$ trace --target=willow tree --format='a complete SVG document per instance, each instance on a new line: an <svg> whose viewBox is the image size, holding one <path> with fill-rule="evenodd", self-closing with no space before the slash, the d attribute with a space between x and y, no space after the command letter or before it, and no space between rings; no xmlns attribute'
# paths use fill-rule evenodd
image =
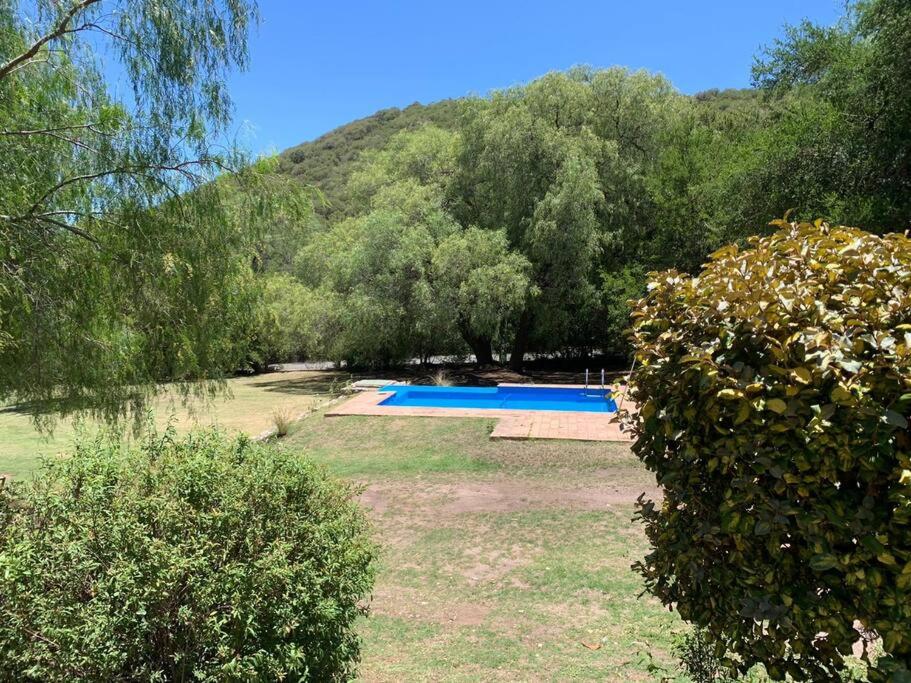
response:
<svg viewBox="0 0 911 683"><path fill-rule="evenodd" d="M510 89L470 103L461 129L462 141L455 187L454 213L462 224L506 231L510 249L524 255L531 264L531 277L538 295L528 298L515 327L510 364L518 370L528 349L555 351L577 344L578 321L600 317L599 280L602 266L619 267L628 262L645 239L653 217L646 174L657 155L661 134L679 96L662 77L616 69L601 71L578 69L565 73L552 73L526 86Z"/></svg>
<svg viewBox="0 0 911 683"><path fill-rule="evenodd" d="M507 239L504 232L471 227L451 234L439 242L433 254L433 288L437 304L451 315L462 338L471 349L479 365L493 364L493 347L502 348L508 344L528 298L533 298L537 293L529 278L530 264L523 255L509 251Z"/></svg>
<svg viewBox="0 0 911 683"><path fill-rule="evenodd" d="M0 387L0 399L59 400L64 408L87 407L112 415L141 402L149 387L164 379L215 378L244 359L245 341L241 332L255 300L251 266L256 237L252 229L271 208L268 191L238 195L238 189L262 190L262 170L230 152L217 152L213 140L224 140L232 108L224 85L227 72L247 65L247 34L257 19L256 6L246 0L87 0L19 2L0 2ZM115 97L105 74L120 72L127 86L124 98ZM235 170L232 182L212 179Z"/></svg>

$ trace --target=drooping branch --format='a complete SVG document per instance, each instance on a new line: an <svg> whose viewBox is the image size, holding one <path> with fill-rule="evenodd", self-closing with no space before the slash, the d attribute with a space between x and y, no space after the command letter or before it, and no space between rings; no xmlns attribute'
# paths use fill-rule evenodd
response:
<svg viewBox="0 0 911 683"><path fill-rule="evenodd" d="M50 188L36 201L31 206L24 216L34 215L43 204L52 196L67 186L82 182L86 182L116 175L139 175L149 171L175 172L180 174L190 181L200 177L188 169L192 167L216 162L212 159L203 159L183 162L171 165L153 164L146 164L134 166L124 166L71 177L60 181Z"/></svg>
<svg viewBox="0 0 911 683"><path fill-rule="evenodd" d="M89 123L87 124L78 124L41 129L21 130L0 130L0 136L18 136L49 135L78 130L88 130L99 135L110 135L102 131L97 128L98 123Z"/></svg>
<svg viewBox="0 0 911 683"><path fill-rule="evenodd" d="M71 213L69 212L50 212L46 214L33 214L28 216L12 217L13 216L0 215L0 220L5 220L14 223L22 223L28 220L43 222L55 226L91 242L97 246L101 246L99 240L91 234L75 225L59 220L53 217L53 213Z"/></svg>
<svg viewBox="0 0 911 683"><path fill-rule="evenodd" d="M6 77L17 69L31 60L40 52L43 47L52 41L58 39L71 32L70 24L78 14L101 0L80 0L68 10L54 26L51 31L40 37L24 52L12 58L0 67L0 80Z"/></svg>

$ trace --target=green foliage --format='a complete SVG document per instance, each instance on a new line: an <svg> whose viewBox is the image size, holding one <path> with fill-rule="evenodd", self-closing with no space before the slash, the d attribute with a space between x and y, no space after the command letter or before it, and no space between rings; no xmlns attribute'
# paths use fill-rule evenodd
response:
<svg viewBox="0 0 911 683"><path fill-rule="evenodd" d="M730 683L734 680L728 676L721 657L716 653L714 644L707 638L702 630L697 629L686 633L675 645L674 652L688 677L695 683Z"/></svg>
<svg viewBox="0 0 911 683"><path fill-rule="evenodd" d="M343 221L302 250L298 258L298 267L306 283L321 292L326 292L325 307L336 324L324 340L328 357L358 365L386 365L418 355L425 356L433 352L445 352L454 333L450 323L452 312L438 307L430 278L433 251L437 240L455 229L451 222L432 212L428 220L418 219L413 222L398 212L378 208L363 216Z"/></svg>
<svg viewBox="0 0 911 683"><path fill-rule="evenodd" d="M71 458L55 461L35 480L1 491L0 505L0 677L36 681L103 680L348 680L359 658L359 641L351 626L363 612L362 602L372 588L374 548L367 538L367 523L349 488L329 480L321 468L288 453L244 440L232 441L218 432L199 432L178 440L170 432L150 436L135 449L100 439L80 444Z"/></svg>
<svg viewBox="0 0 911 683"><path fill-rule="evenodd" d="M608 353L625 358L628 347L627 339L630 322L631 302L640 298L645 293L646 275L639 267L631 266L616 272L603 272L602 277L602 288L601 292L603 315L599 321L600 346Z"/></svg>
<svg viewBox="0 0 911 683"><path fill-rule="evenodd" d="M491 362L491 347L502 348L508 341L511 328L517 321L529 298L536 293L529 279L530 264L523 256L509 251L504 232L469 228L446 237L438 244L433 255L433 284L440 307L455 314L456 326L481 363Z"/></svg>
<svg viewBox="0 0 911 683"><path fill-rule="evenodd" d="M761 156L789 157L800 164L772 184L780 193L789 189L793 198L790 207L776 207L779 215L785 208L796 207L805 215L822 214L875 231L906 228L911 220L911 65L911 6L902 0L871 0L852 3L845 18L834 27L821 27L805 22L796 27L788 27L784 38L773 43L754 66L754 81L772 97L797 100L784 110L779 126L797 133L790 144L776 136L751 155L757 162ZM825 114L822 127L817 128L821 109ZM819 159L834 160L820 169Z"/></svg>
<svg viewBox="0 0 911 683"><path fill-rule="evenodd" d="M319 347L326 357L361 365L386 365L416 356L426 358L432 354L462 352L453 300L441 292L442 281L434 273L434 255L439 245L459 230L445 206L446 177L452 173L458 140L453 134L428 125L416 131L395 136L387 148L364 156L351 177L350 190L364 210L360 215L341 221L314 238L299 251L294 266L301 280L325 301L325 318L332 318Z"/></svg>
<svg viewBox="0 0 911 683"><path fill-rule="evenodd" d="M360 162L362 153L384 149L398 133L419 129L428 124L444 129L454 128L459 115L460 103L456 100L444 100L430 105L412 104L404 109L390 108L340 127L313 141L301 144L282 153L282 168L285 173L319 188L326 200L318 207L319 213L334 221L356 213L356 205L352 205L348 188L351 175Z"/></svg>
<svg viewBox="0 0 911 683"><path fill-rule="evenodd" d="M722 90L714 88L695 94L693 97L702 109L720 114L731 113L753 114L758 110L761 104L761 93L757 90L748 88L742 89L735 89L731 88Z"/></svg>
<svg viewBox="0 0 911 683"><path fill-rule="evenodd" d="M258 282L261 289L260 305L255 314L256 326L248 332L253 342L249 362L253 369L260 370L273 363L301 360L322 353L321 334L324 329L325 302L319 293L307 288L289 273L270 273L261 277Z"/></svg>
<svg viewBox="0 0 911 683"><path fill-rule="evenodd" d="M664 503L643 502L639 511L654 549L638 567L652 593L705 630L711 643L740 657L734 666L741 671L762 662L774 678L832 679L859 637L854 621L880 637L886 654L870 667L870 681L909 674L911 655L911 433L911 242L904 234L877 237L858 229L777 221L780 230L771 237L751 240L746 251L733 246L719 250L695 279L673 271L652 275L648 293L634 309L633 339L640 364L631 393L641 408L635 421L635 452L655 474L664 491Z"/></svg>
<svg viewBox="0 0 911 683"><path fill-rule="evenodd" d="M0 262L0 399L24 401L37 409L48 400L67 410L89 407L110 418L140 407L157 382L170 379L218 379L241 366L250 349L245 333L257 307L257 291L251 264L263 260L270 216L280 221L309 212L309 198L293 190L288 179L274 178L275 161L252 163L236 152L216 153L209 141L225 132L231 117L224 76L233 68L246 66L246 32L256 20L255 5L241 0L52 1L0 3ZM105 80L102 58L119 60L132 91L121 101L112 95Z"/></svg>

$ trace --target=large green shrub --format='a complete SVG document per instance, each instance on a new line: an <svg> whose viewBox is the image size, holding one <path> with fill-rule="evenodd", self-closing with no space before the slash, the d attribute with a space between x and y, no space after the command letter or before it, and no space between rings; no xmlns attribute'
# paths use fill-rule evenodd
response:
<svg viewBox="0 0 911 683"><path fill-rule="evenodd" d="M743 252L733 245L717 252L696 279L672 271L652 276L649 293L634 308L634 341L641 366L633 383L633 396L641 407L635 422L635 452L656 475L664 491L663 503L642 502L640 509L653 550L639 566L649 591L706 631L718 650L738 655L736 667L742 671L762 661L772 676L830 681L859 637L854 622L881 638L886 653L870 671L871 680L908 680L911 663L911 431L911 240L901 234L877 237L853 228L777 222L781 230L769 238L753 239Z"/></svg>
<svg viewBox="0 0 911 683"><path fill-rule="evenodd" d="M3 493L0 518L0 679L55 681L86 680L341 680L349 678L359 657L359 641L352 628L372 587L374 549L367 537L367 521L346 486L331 481L319 467L295 456L244 440L233 441L218 432L202 432L177 440L170 433L151 437L139 448L127 448L101 439L80 445L73 457L54 463L34 481Z"/></svg>

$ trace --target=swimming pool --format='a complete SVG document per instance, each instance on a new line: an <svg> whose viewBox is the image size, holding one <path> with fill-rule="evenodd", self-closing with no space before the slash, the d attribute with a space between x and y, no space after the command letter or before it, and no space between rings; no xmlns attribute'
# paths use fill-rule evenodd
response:
<svg viewBox="0 0 911 683"><path fill-rule="evenodd" d="M417 385L389 385L380 389L381 392L394 392L378 405L484 409L560 411L610 413L618 410L609 390L593 389L522 386L470 387L421 386Z"/></svg>

